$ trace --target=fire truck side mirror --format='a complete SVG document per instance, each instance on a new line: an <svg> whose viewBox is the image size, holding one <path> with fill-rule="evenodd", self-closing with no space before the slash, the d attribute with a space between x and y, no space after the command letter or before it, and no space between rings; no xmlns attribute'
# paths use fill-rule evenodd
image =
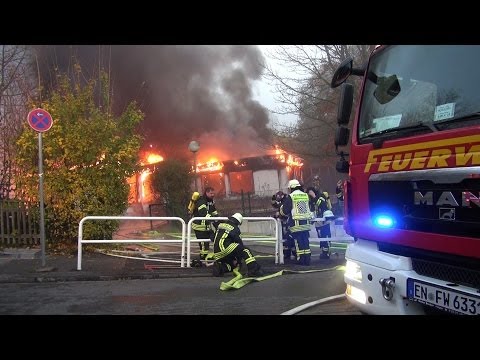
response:
<svg viewBox="0 0 480 360"><path fill-rule="evenodd" d="M337 121L338 125L348 125L350 117L353 103L353 85L349 83L343 83L342 88L338 105L337 117Z"/></svg>
<svg viewBox="0 0 480 360"><path fill-rule="evenodd" d="M339 86L345 82L350 75L360 76L364 76L366 67L365 65L360 68L353 68L353 60L350 56L342 62L338 67L332 77L331 84L331 88L335 88Z"/></svg>
<svg viewBox="0 0 480 360"><path fill-rule="evenodd" d="M348 173L349 171L349 162L342 156L340 160L336 162L336 171L340 173Z"/></svg>
<svg viewBox="0 0 480 360"><path fill-rule="evenodd" d="M353 60L350 56L342 62L336 70L332 78L331 83L331 88L335 88L339 86L346 81L347 78L352 74Z"/></svg>
<svg viewBox="0 0 480 360"><path fill-rule="evenodd" d="M341 146L346 146L348 143L349 138L350 134L350 130L345 127L341 126L336 129L334 142L336 147Z"/></svg>

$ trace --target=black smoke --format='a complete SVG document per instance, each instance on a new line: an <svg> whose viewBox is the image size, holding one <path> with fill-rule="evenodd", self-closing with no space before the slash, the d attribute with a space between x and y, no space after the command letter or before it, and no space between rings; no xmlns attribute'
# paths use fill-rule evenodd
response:
<svg viewBox="0 0 480 360"><path fill-rule="evenodd" d="M268 111L253 98L252 89L253 82L261 78L264 59L257 46L208 46L192 45L172 46L140 45L107 45L57 46L36 47L43 84L53 84L56 71L64 72L72 70L75 58L80 64L85 78L98 76L99 66L109 73L112 83L114 111L119 114L131 100L135 100L146 115L140 129L145 138L144 148L154 147L167 156L180 153L188 154L188 144L192 139L200 142L199 156L208 152L219 154L226 159L262 154L270 136Z"/></svg>

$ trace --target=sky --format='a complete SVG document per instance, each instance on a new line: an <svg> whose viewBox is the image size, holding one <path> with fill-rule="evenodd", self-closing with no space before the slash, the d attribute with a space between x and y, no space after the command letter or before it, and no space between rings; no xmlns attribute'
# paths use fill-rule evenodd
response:
<svg viewBox="0 0 480 360"><path fill-rule="evenodd" d="M255 81L254 88L254 98L270 111L279 110L281 106L279 102L275 100L275 89L273 85L268 82L265 78L260 81ZM268 65L269 65L281 74L285 72L285 68L280 64L269 56L269 52L271 53L275 51L276 45L257 45L262 52ZM292 124L296 122L299 116L292 114L288 114L284 115L280 114L273 114L270 116L274 119L276 118L279 122L287 124Z"/></svg>

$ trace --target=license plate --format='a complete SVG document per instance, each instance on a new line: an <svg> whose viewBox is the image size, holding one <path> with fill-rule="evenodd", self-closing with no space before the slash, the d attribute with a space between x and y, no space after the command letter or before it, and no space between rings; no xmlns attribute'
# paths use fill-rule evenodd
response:
<svg viewBox="0 0 480 360"><path fill-rule="evenodd" d="M411 300L427 305L458 314L475 315L480 315L480 298L466 293L435 285L414 279L409 278L407 281L407 297Z"/></svg>

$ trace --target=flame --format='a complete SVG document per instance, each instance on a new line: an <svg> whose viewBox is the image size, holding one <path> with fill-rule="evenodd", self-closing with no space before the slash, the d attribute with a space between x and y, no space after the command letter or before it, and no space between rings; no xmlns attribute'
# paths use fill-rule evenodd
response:
<svg viewBox="0 0 480 360"><path fill-rule="evenodd" d="M141 153L140 154L140 165L142 166L154 164L164 161L164 157L157 153L152 151L146 151Z"/></svg>
<svg viewBox="0 0 480 360"><path fill-rule="evenodd" d="M201 163L197 164L197 172L212 172L220 170L223 168L223 163L216 158L211 158L205 163Z"/></svg>
<svg viewBox="0 0 480 360"><path fill-rule="evenodd" d="M234 163L235 165L241 167L245 167L247 165L245 161L240 162L237 160L235 160Z"/></svg>
<svg viewBox="0 0 480 360"><path fill-rule="evenodd" d="M283 163L286 162L288 166L287 167L287 171L291 171L291 167L299 167L303 166L303 164L302 159L294 156L281 149L278 145L275 145L275 149L273 150L274 154L274 155L279 161Z"/></svg>
<svg viewBox="0 0 480 360"><path fill-rule="evenodd" d="M150 153L146 156L146 160L148 164L152 164L160 162L164 160L164 158L160 155L154 153Z"/></svg>
<svg viewBox="0 0 480 360"><path fill-rule="evenodd" d="M288 155L287 162L288 165L291 166L296 166L300 167L303 166L303 162L298 158L293 157L292 155Z"/></svg>
<svg viewBox="0 0 480 360"><path fill-rule="evenodd" d="M144 169L146 170L143 170L140 176L140 197L140 201L142 201L146 199L148 194L147 195L148 190L146 186L146 180L151 173L152 172L148 169Z"/></svg>

